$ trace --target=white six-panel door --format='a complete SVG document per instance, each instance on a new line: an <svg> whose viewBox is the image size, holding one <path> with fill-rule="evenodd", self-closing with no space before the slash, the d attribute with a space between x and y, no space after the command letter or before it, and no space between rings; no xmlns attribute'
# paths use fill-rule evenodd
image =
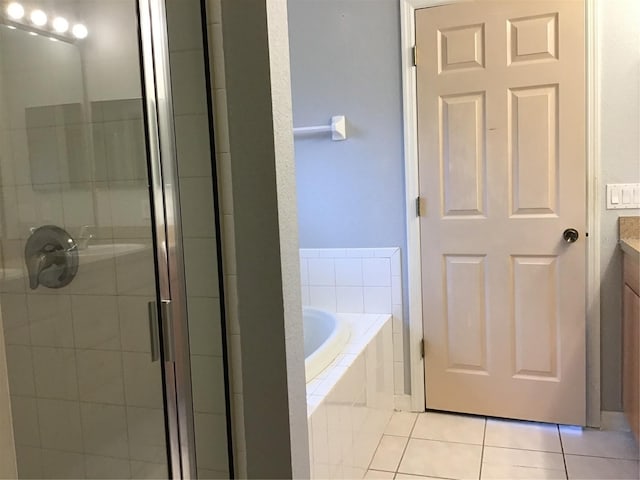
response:
<svg viewBox="0 0 640 480"><path fill-rule="evenodd" d="M585 64L584 6L583 1L483 0L416 10L419 163L420 194L423 201L421 243L427 408L567 424L585 424L585 281L586 253ZM562 232L573 227L581 234L576 243L566 243Z"/></svg>

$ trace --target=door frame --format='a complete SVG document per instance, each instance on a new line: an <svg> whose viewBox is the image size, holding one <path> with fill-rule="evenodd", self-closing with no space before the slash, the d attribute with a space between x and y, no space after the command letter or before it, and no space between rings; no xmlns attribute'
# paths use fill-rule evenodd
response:
<svg viewBox="0 0 640 480"><path fill-rule="evenodd" d="M413 65L413 47L415 43L415 10L424 8L477 0L399 0L401 23L401 64L402 74L405 183L409 328L409 360L411 391L411 411L425 411L425 387L424 364L420 346L423 339L421 256L420 247L420 220L416 213L416 200L419 195L417 113L417 93L416 70ZM586 64L586 90L587 118L586 125L587 179L587 227L590 239L587 244L586 303L586 363L587 389L586 394L587 426L599 428L601 420L600 347L600 299L599 294L600 272L600 229L601 195L599 141L600 126L599 97L599 57L597 48L598 26L596 15L599 0L585 0Z"/></svg>
<svg viewBox="0 0 640 480"><path fill-rule="evenodd" d="M169 475L174 479L189 479L197 477L195 430L192 391L184 253L182 239L181 215L175 134L166 5L164 0L137 0L141 62L141 75L147 134L149 138L148 148L149 190L156 265L156 315L160 321L159 338L163 376L165 422L167 430L167 452L169 464Z"/></svg>

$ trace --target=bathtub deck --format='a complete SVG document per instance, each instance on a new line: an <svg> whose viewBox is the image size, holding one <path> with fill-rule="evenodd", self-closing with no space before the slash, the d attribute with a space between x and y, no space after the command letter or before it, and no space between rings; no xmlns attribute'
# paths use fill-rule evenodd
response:
<svg viewBox="0 0 640 480"><path fill-rule="evenodd" d="M371 341L391 318L391 314L351 314L337 313L336 316L348 322L351 333L348 343L340 354L321 372L312 380L306 384L307 390L308 417L310 417L320 403L335 386L339 380Z"/></svg>
<svg viewBox="0 0 640 480"><path fill-rule="evenodd" d="M337 314L352 327L352 335L349 342L330 366L308 384L308 419L311 475L312 479L332 479L341 480L363 478L393 412L394 404L392 318L390 314Z"/></svg>

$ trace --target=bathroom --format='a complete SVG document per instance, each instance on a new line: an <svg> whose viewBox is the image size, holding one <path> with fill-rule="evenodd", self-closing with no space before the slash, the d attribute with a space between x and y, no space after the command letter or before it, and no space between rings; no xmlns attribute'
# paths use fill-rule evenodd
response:
<svg viewBox="0 0 640 480"><path fill-rule="evenodd" d="M407 229L414 207L406 179L403 86L403 11L419 2L383 0L328 2L229 2L178 0L158 1L51 1L25 4L25 17L34 9L69 19L69 33L53 31L26 18L10 19L0 29L0 125L2 165L3 331L8 381L0 386L0 456L3 467L15 461L19 478L87 478L232 477L279 478L383 476L405 478L412 472L384 462L387 444L402 454L410 442L406 424L420 426L425 404L414 385L424 380L415 324L415 288ZM310 439L300 312L303 305L374 317L380 330L374 342L386 355L377 372L385 389L377 409L384 424L358 438L360 444L375 443L357 463L314 471L313 435ZM600 55L599 95L598 184L638 182L637 162L638 106L638 63ZM620 302L621 255L617 250L617 211L599 209L602 333L601 409L610 423L621 417ZM22 251L33 227L61 225L77 243L78 274L67 286L30 288ZM625 42L637 46L634 3L620 0L612 10L605 2L586 2L598 15L599 52ZM347 140L333 143L327 134L291 136L291 128L328 124L332 115L345 115ZM365 348L352 362L366 380L370 351ZM86 38L73 37L75 23L86 25ZM631 464L638 461L624 457L609 462ZM166 18L168 37L161 35Z"/></svg>
<svg viewBox="0 0 640 480"><path fill-rule="evenodd" d="M423 295L416 283L407 254L416 260L410 224L416 220L413 203L417 194L410 177L419 173L404 157L410 149L403 129L412 117L406 111L407 65L396 47L413 45L407 38L407 5L426 6L449 2L398 2L373 2L288 2L294 127L327 124L332 115L346 115L348 140L332 142L330 135L295 135L296 170L302 262L311 262L307 248L329 257L344 250L381 247L400 247L403 294L399 302L392 301L395 409L404 412L417 411L426 400L409 393L425 390L423 370L417 379L411 374L426 361L420 358L418 340L412 337L415 297ZM607 183L638 183L640 168L638 160L638 31L635 20L640 14L634 2L587 2L587 25L595 31L596 57L588 57L598 68L589 78L596 105L587 114L596 120L597 128L591 128L587 156L598 151L598 164L592 164L590 176L599 177L587 195L592 198L587 214L599 216L588 222L590 240L599 228L598 254L589 251L589 262L600 266L592 270L596 294L589 297L587 336L598 336L598 352L587 346L587 424L609 430L628 429L621 420L622 402L622 252L618 245L618 216L635 216L639 210L604 209ZM400 414L391 422L403 428L390 428L370 466L370 478L393 478L388 472L396 472L396 478L409 478L413 475L452 478L477 478L478 471L458 472L440 466L425 452L443 440L490 447L493 457L487 455L479 462L485 479L493 474L516 479L521 472L504 470L498 474L487 462L501 463L502 459L494 453L513 445L496 439L500 435L527 435L517 429L520 425L486 421L486 438L447 437L424 428L423 415ZM546 429L532 430L531 436L550 436L555 447L539 448L553 453L542 464L532 461L524 478L542 475L535 467L554 468L562 444L565 450L565 473L547 473L541 478L584 478L637 478L637 447L624 435L599 438L598 442L620 442L627 453L590 453L596 457L612 456L621 459L619 471L612 464L600 471L597 464L589 464L590 474L582 471L570 453L575 453L570 430L550 434ZM303 303L335 310L330 298L323 298L324 283L317 279L314 299L311 271L303 272ZM348 298L349 287L339 286L340 264L335 262L337 312L362 311L362 298ZM477 421L432 417L454 432L456 428L479 429ZM325 476L328 454L321 452L321 462L311 457L312 475ZM455 453L436 450L450 463L450 457L475 458L472 448ZM617 50L623 44L633 53L632 59L602 53ZM431 198L422 204L423 216L436 202ZM418 63L430 54L418 47ZM592 311L598 309L600 324L595 328ZM404 367L404 383L399 385L397 371ZM594 390L594 371L599 369L598 390ZM321 262L315 261L316 275L322 275ZM434 407L438 410L466 411L461 409ZM489 416L520 418L503 413ZM405 224L393 226L405 214ZM328 434L329 443L341 436ZM527 460L519 456L520 465L527 465ZM363 278L374 278L370 270ZM593 399L602 400L593 408Z"/></svg>

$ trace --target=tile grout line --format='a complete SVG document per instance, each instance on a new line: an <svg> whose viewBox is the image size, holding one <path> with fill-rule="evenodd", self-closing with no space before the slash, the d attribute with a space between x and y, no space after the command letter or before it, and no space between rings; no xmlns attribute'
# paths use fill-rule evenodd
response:
<svg viewBox="0 0 640 480"><path fill-rule="evenodd" d="M373 455L371 458L370 462L368 463L366 471L368 471L371 469L371 465L380 447L381 442L385 435L384 430L383 433L377 445ZM385 426L385 431L390 421L391 423L391 418Z"/></svg>
<svg viewBox="0 0 640 480"><path fill-rule="evenodd" d="M411 425L411 429L409 431L409 436L408 434L406 438L408 442L404 444L404 448L402 450L402 455L400 455L400 460L398 460L398 465L393 473L393 478L396 478L398 475L398 470L400 469L400 465L402 462L402 460L409 444L409 440L411 440L413 433L413 431L416 427L416 423L418 423L418 416L419 418L421 412L418 412L414 421L413 420L413 425ZM391 423L391 420L389 420L389 423ZM385 435L384 433L383 436Z"/></svg>
<svg viewBox="0 0 640 480"><path fill-rule="evenodd" d="M25 310L27 314L27 328L29 340L29 356L32 366L32 374L35 409L35 418L38 431L39 468L40 472L44 473L44 465L42 452L43 448L43 437L41 424L43 420L41 418L38 393L36 388L35 371L35 359L33 349L33 343L31 329L32 323L32 313L30 313L29 304L25 293L24 303L25 301ZM9 376L8 361L7 362L7 377ZM15 430L14 433L14 450L16 446L15 443ZM18 469L18 462L16 457L16 469Z"/></svg>
<svg viewBox="0 0 640 480"><path fill-rule="evenodd" d="M77 400L72 400L77 403L78 413L78 418L80 429L80 437L82 453L82 470L87 476L86 447L85 437L87 436L87 431L86 422L83 418L80 389L80 375L78 366L80 365L79 351L76 347L76 331L75 320L77 315L73 314L74 308L73 295L69 294L69 311L71 318L71 330L73 341L73 357L76 363L75 367L76 371L76 377L75 381L76 385ZM120 344L121 344L120 331L118 334ZM118 328L119 326L119 311L118 313ZM44 472L44 461L43 463L43 474Z"/></svg>
<svg viewBox="0 0 640 480"><path fill-rule="evenodd" d="M565 451L564 453L564 448L559 424L556 425L556 426L558 433L562 455L565 473L565 478L569 478L567 465Z"/></svg>
<svg viewBox="0 0 640 480"><path fill-rule="evenodd" d="M487 417L484 417L484 424L483 439L481 452L480 465L479 474L478 479L481 480L482 476L482 472L484 453L486 437L487 426L488 420L487 422Z"/></svg>
<svg viewBox="0 0 640 480"><path fill-rule="evenodd" d="M417 422L418 417L421 413L418 413L414 421L408 436L406 437L407 439L401 455L394 473L394 480L398 473L399 473L399 469L407 449L409 442L412 438L413 431Z"/></svg>

